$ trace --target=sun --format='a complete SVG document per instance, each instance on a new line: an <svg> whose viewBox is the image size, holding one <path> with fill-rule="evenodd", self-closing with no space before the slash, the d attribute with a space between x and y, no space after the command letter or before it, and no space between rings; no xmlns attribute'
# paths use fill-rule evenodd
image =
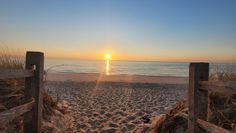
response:
<svg viewBox="0 0 236 133"><path fill-rule="evenodd" d="M107 60L111 59L111 56L108 52L105 56L105 57Z"/></svg>

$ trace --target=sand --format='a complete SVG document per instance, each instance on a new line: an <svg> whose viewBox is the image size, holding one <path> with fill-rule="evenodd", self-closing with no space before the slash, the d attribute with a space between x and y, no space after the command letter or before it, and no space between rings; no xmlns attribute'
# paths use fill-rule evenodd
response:
<svg viewBox="0 0 236 133"><path fill-rule="evenodd" d="M85 75L81 75L76 78L70 81L62 82L62 78L58 76L56 81L48 81L45 86L46 91L50 94L61 103L68 105L68 112L74 119L73 132L89 132L94 133L98 132L105 133L112 133L119 132L123 133L132 132L149 132L152 130L144 126L147 123L152 123L155 117L156 116L167 112L176 105L177 102L182 100L186 98L187 86L182 82L178 82L177 84L173 84L173 80L171 83L159 83L133 82L137 79L127 82L117 80L107 81L103 80L99 80L93 81L94 76L90 77L87 74L87 80L83 79L82 81L78 82L78 80ZM64 76L64 80L68 80L68 78ZM125 77L118 77L125 80ZM140 77L145 79L148 77ZM52 77L48 78L52 80Z"/></svg>
<svg viewBox="0 0 236 133"><path fill-rule="evenodd" d="M48 75L47 73L46 80L49 81L75 81L79 82L90 81L96 81L100 82L104 81L115 82L120 82L139 83L156 83L179 84L187 84L188 82L188 78L186 77L180 77L162 76L153 76L135 75L128 75L124 74L118 75L109 75L99 74L93 73L95 74L85 73L79 74L61 73L49 73Z"/></svg>

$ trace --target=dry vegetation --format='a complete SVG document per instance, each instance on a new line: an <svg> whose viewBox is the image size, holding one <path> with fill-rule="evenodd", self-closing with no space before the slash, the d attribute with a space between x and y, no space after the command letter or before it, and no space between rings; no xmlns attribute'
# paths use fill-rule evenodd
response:
<svg viewBox="0 0 236 133"><path fill-rule="evenodd" d="M0 69L23 69L24 67L24 61L22 57L9 53L10 52L1 51L0 54Z"/></svg>
<svg viewBox="0 0 236 133"><path fill-rule="evenodd" d="M24 103L28 102L24 100L24 79L8 79L4 80L0 80L0 112L5 111L9 109L23 104ZM46 92L44 92L43 97L43 125L42 132L56 132L66 130L67 127L63 127L65 124L64 120L64 116L65 110L64 110L59 107L58 108L58 103L53 100ZM5 52L1 52L0 55L0 70L3 69L23 69L24 67L24 61L22 57L17 56L9 54ZM12 132L10 133L19 132L23 132L23 116L21 116L8 123L3 124L5 125L0 125L0 132ZM56 118L57 123L51 121L55 121Z"/></svg>
<svg viewBox="0 0 236 133"><path fill-rule="evenodd" d="M209 110L210 117L207 119L213 123L227 129L231 130L236 131L236 95L227 95L216 93L211 92L209 95L210 99L210 112ZM210 75L210 80L221 81L236 81L236 73L230 70L226 71L217 71Z"/></svg>
<svg viewBox="0 0 236 133"><path fill-rule="evenodd" d="M210 100L209 105L210 103L209 116L208 121L226 129L236 132L236 95L225 95L217 93L212 93L212 91L209 95ZM156 125L154 129L154 132L161 133L180 133L187 132L187 115L183 115L188 113L187 107L187 103L188 102L184 101L178 104L175 108L171 110L168 114L160 115L154 124ZM210 80L219 81L236 81L236 73L232 71L215 71L217 72L213 72L210 76Z"/></svg>
<svg viewBox="0 0 236 133"><path fill-rule="evenodd" d="M236 81L236 72L231 69L226 69L228 70L215 70L215 71L211 73L209 78L211 79L209 80L218 81Z"/></svg>
<svg viewBox="0 0 236 133"><path fill-rule="evenodd" d="M20 105L24 103L24 90L23 88L24 84L24 80L22 79L3 79L5 80L0 80L0 111L4 111L9 109ZM24 63L22 59L20 57L11 55L4 52L1 52L0 55L0 69L23 69L24 65ZM22 116L21 118L17 118L9 123L0 126L0 131L5 132L15 132L17 131L22 132L23 129L22 124Z"/></svg>

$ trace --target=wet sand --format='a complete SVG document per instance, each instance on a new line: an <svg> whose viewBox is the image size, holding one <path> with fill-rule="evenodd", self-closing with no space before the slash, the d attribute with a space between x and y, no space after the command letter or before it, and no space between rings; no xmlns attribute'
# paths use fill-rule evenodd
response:
<svg viewBox="0 0 236 133"><path fill-rule="evenodd" d="M47 81L77 81L75 82L93 81L104 82L102 81L116 82L120 82L139 83L156 83L179 84L187 84L188 82L188 78L186 77L179 77L161 76L153 76L135 75L128 75L124 74L118 75L113 75L95 74L88 73L76 74L57 73L49 73L46 78Z"/></svg>

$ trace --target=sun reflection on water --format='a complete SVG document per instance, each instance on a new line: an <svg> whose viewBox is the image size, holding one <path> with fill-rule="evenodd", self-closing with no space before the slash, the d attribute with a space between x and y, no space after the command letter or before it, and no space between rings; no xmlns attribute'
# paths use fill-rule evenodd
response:
<svg viewBox="0 0 236 133"><path fill-rule="evenodd" d="M106 61L106 75L110 75L110 64L108 58Z"/></svg>

